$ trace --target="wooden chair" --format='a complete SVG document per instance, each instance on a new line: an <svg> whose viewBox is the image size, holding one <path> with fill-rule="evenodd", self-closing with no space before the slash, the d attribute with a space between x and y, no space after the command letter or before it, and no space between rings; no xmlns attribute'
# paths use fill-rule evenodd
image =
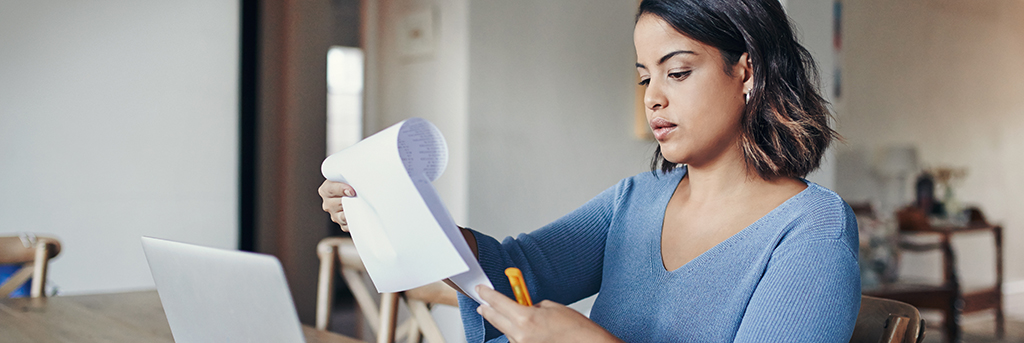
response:
<svg viewBox="0 0 1024 343"><path fill-rule="evenodd" d="M925 328L924 322L921 318L919 312L914 306L898 301L867 296L862 296L861 306L850 343L918 343L923 341Z"/></svg>
<svg viewBox="0 0 1024 343"><path fill-rule="evenodd" d="M58 255L60 251L60 243L56 238L27 234L23 234L19 236L6 236L0 237L0 264L19 264L23 266L13 274L4 282L0 286L0 298L6 298L31 278L30 295L33 298L45 297L44 290L49 259Z"/></svg>
<svg viewBox="0 0 1024 343"><path fill-rule="evenodd" d="M320 330L326 330L330 323L330 315L332 303L335 262L339 262L342 276L355 298L364 317L376 335L378 343L391 343L400 338L406 338L408 342L420 342L420 335L430 343L443 343L444 339L429 310L431 304L442 304L458 307L456 291L440 282L397 293L385 293L380 295L380 305L374 300L373 287L366 282L365 269L350 238L330 237L324 239L318 244L317 251L320 260L315 327ZM404 299L412 318L401 325L397 325L399 298Z"/></svg>

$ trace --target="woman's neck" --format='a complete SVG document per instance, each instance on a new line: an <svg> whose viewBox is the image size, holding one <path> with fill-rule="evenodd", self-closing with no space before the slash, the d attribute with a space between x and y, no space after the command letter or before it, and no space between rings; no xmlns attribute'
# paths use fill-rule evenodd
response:
<svg viewBox="0 0 1024 343"><path fill-rule="evenodd" d="M747 165L741 149L737 148L719 156L715 159L706 163L698 164L687 164L687 176L683 181L686 187L679 187L679 191L686 192L685 197L693 202L709 204L723 201L732 202L744 202L754 195L763 194L771 188L779 186L793 186L800 182L794 178L778 177L767 180L761 177L755 169Z"/></svg>

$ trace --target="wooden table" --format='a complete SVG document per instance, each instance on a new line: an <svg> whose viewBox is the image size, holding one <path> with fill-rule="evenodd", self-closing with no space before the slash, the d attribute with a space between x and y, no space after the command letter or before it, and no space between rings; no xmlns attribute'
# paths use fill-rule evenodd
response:
<svg viewBox="0 0 1024 343"><path fill-rule="evenodd" d="M50 343L71 342L89 343L94 342L116 343L121 342L174 342L159 298L155 290L139 292L42 298L17 298L0 300L0 343L15 342L21 343L44 342ZM340 335L303 326L303 332L308 343L357 343L361 341Z"/></svg>
<svg viewBox="0 0 1024 343"><path fill-rule="evenodd" d="M886 284L874 289L863 289L863 294L906 302L919 308L937 309L943 312L946 342L959 342L961 338L960 315L984 310L994 310L996 318L996 336L1002 338L1004 334L1004 316L1002 304L1003 263L1002 226L989 224L978 209L968 209L970 221L957 225L940 222L932 222L925 213L915 208L905 208L896 213L901 237L925 235L938 236L938 243L930 244L920 244L903 241L900 245L900 250L917 251L939 250L942 254L943 281L940 285ZM990 232L994 238L996 280L992 286L980 289L964 290L959 280L956 265L956 260L951 241L954 235L972 232Z"/></svg>

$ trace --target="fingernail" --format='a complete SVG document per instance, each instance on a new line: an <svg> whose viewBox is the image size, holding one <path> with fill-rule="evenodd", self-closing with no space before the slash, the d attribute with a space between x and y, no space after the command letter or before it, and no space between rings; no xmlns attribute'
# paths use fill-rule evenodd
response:
<svg viewBox="0 0 1024 343"><path fill-rule="evenodd" d="M476 311L478 314L482 314L482 306L478 306L476 310Z"/></svg>
<svg viewBox="0 0 1024 343"><path fill-rule="evenodd" d="M354 195L353 194L352 190L350 190L346 189L344 192L345 195L350 197Z"/></svg>

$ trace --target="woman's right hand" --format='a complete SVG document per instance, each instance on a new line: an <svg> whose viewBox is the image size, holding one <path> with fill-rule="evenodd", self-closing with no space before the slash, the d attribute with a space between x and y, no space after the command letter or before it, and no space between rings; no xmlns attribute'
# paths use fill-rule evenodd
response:
<svg viewBox="0 0 1024 343"><path fill-rule="evenodd" d="M348 232L347 222L342 205L342 197L351 197L355 196L355 190L349 185L345 183L325 180L318 190L319 193L323 200L322 206L323 210L329 214L332 221L339 224L344 232Z"/></svg>

